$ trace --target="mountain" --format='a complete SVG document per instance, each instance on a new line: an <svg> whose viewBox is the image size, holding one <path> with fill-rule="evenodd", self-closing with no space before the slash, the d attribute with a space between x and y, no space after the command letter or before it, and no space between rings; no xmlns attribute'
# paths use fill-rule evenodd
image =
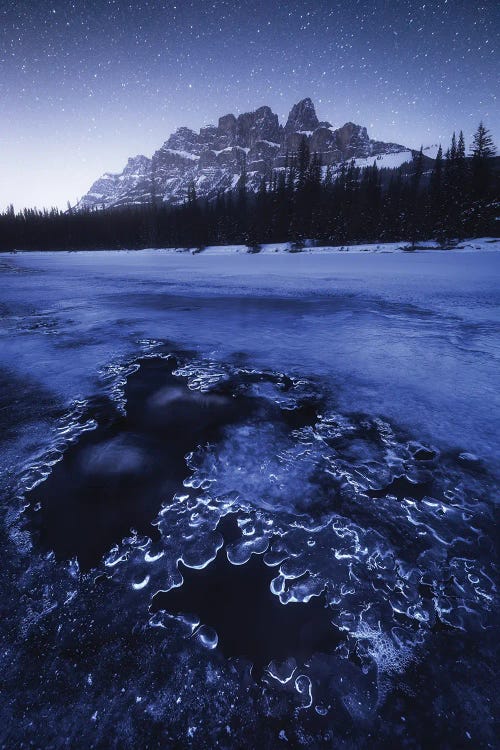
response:
<svg viewBox="0 0 500 750"><path fill-rule="evenodd" d="M323 166L337 166L354 158L367 164L390 153L392 166L410 160L412 151L399 144L370 140L366 128L349 122L336 129L328 122L319 122L311 98L305 98L292 107L285 125L281 125L276 114L267 105L240 115L228 114L220 117L217 126L209 125L196 132L186 127L180 127L151 158L141 155L129 159L123 171L117 174L106 173L96 181L76 205L78 209L104 208L132 204L145 204L154 200L175 204L184 203L190 186L194 184L197 197L213 198L220 192L234 189L243 170L246 171L249 190L257 190L263 176L268 175L274 170L284 168L291 156L296 153L302 140L306 140L312 153L318 153Z"/></svg>

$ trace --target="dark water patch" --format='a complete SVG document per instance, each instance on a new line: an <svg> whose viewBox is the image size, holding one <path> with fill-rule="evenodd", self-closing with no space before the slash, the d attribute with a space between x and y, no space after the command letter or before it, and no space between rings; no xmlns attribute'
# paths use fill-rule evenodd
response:
<svg viewBox="0 0 500 750"><path fill-rule="evenodd" d="M238 519L240 518L240 514L236 513L228 513L221 518L217 526L217 530L221 533L226 546L239 539L241 539L241 530L238 524Z"/></svg>
<svg viewBox="0 0 500 750"><path fill-rule="evenodd" d="M125 389L126 415L121 415L109 401L93 401L88 415L97 421L99 427L85 435L65 453L63 460L56 465L48 479L28 495L31 502L30 517L43 547L53 550L60 559L76 556L84 569L96 564L107 549L134 528L141 533L154 534L156 530L150 524L162 504L182 488L182 482L189 474L184 457L198 445L218 438L223 427L248 416L252 409L251 401L218 394L205 394L188 389L185 378L173 376L176 360L144 359L136 373L130 376Z"/></svg>
<svg viewBox="0 0 500 750"><path fill-rule="evenodd" d="M282 415L284 421L289 428L293 429L297 429L314 423L320 408L320 403L315 400L302 404L296 408L292 409L283 410Z"/></svg>
<svg viewBox="0 0 500 750"><path fill-rule="evenodd" d="M381 498L389 496L393 496L400 500L407 498L411 498L417 500L421 500L431 492L432 488L432 481L418 482L414 482L404 474L393 478L391 482L384 487L367 491L368 495L373 498Z"/></svg>
<svg viewBox="0 0 500 750"><path fill-rule="evenodd" d="M87 569L97 564L105 552L133 529L157 539L158 533L151 523L162 505L183 489L183 482L190 474L185 457L206 443L218 444L228 426L250 420L280 423L285 431L308 422L315 414L315 403L283 408L264 392L267 385L285 394L292 389L293 381L285 376L240 371L235 375L220 378L204 391L190 388L188 376L177 373L178 359L157 357L140 359L138 370L128 378L124 391L126 414L120 413L113 402L103 398L91 400L86 417L97 422L97 428L83 435L77 443L69 447L47 479L27 496L31 504L29 516L42 547L54 551L58 559L77 557L82 568Z"/></svg>
<svg viewBox="0 0 500 750"><path fill-rule="evenodd" d="M273 660L293 658L301 665L316 652L332 653L343 639L342 635L331 623L328 609L323 596L311 598L308 603L294 602L283 605L270 589L271 580L277 575L277 570L265 565L260 555L253 555L247 563L239 566L230 564L224 552L220 552L214 561L202 570L193 570L179 564L184 581L182 586L166 592L159 592L153 598L152 611L166 610L172 614L194 615L202 624L214 629L218 636L218 647L226 658L241 657L249 660L254 666L253 674L257 678L261 676L264 668Z"/></svg>

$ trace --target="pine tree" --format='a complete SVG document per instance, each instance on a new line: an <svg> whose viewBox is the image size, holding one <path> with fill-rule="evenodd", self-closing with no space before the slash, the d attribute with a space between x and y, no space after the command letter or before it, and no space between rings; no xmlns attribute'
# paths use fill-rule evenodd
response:
<svg viewBox="0 0 500 750"><path fill-rule="evenodd" d="M363 233L363 239L375 233L376 229L379 225L381 205L381 184L379 170L375 160L373 166L365 169L363 173L364 211L364 225L360 228Z"/></svg>
<svg viewBox="0 0 500 750"><path fill-rule="evenodd" d="M331 167L329 164L326 169L325 176L323 183L325 190L329 193L331 192L333 185L333 177Z"/></svg>
<svg viewBox="0 0 500 750"><path fill-rule="evenodd" d="M423 173L423 164L424 160L423 153L423 147L422 145L417 155L413 157L413 170L414 168L412 183L413 189L416 194L418 191Z"/></svg>
<svg viewBox="0 0 500 750"><path fill-rule="evenodd" d="M268 213L268 196L265 177L263 177L260 182L258 190L256 195L248 231L248 245L255 253L259 244L266 241L269 226Z"/></svg>
<svg viewBox="0 0 500 750"><path fill-rule="evenodd" d="M236 201L236 236L234 240L246 242L247 240L247 204L248 200L247 183L246 158L246 154L243 152L240 169L240 175L236 187L236 192L237 196Z"/></svg>
<svg viewBox="0 0 500 750"><path fill-rule="evenodd" d="M458 210L457 229L458 236L464 236L466 215L464 208L465 206L467 191L468 167L466 159L466 152L463 131L461 130L459 136L457 147L456 160L455 179L456 183L455 188L455 194L456 206Z"/></svg>
<svg viewBox="0 0 500 750"><path fill-rule="evenodd" d="M319 218L321 211L320 207L322 186L321 181L321 159L315 151L311 159L307 170L304 191L304 199L305 203L304 207L305 215L305 229L310 237L317 238L320 232Z"/></svg>
<svg viewBox="0 0 500 750"><path fill-rule="evenodd" d="M463 132L464 131L460 130L458 143L457 148L457 158L459 161L465 159L465 144Z"/></svg>
<svg viewBox="0 0 500 750"><path fill-rule="evenodd" d="M457 154L457 150L456 135L453 131L449 158L451 162L454 162L456 158Z"/></svg>
<svg viewBox="0 0 500 750"><path fill-rule="evenodd" d="M157 189L156 166L156 161L153 159L151 163L151 175L150 179L151 183L151 193L150 198L151 202L151 206L155 207L158 201Z"/></svg>
<svg viewBox="0 0 500 750"><path fill-rule="evenodd" d="M299 190L304 186L305 181L310 162L310 151L305 137L303 137L300 143L297 153L297 159L298 175L297 186Z"/></svg>
<svg viewBox="0 0 500 750"><path fill-rule="evenodd" d="M442 228L443 218L443 208L442 204L443 198L443 158L441 144L439 146L430 179L428 206L427 212L429 221L430 233L440 233Z"/></svg>
<svg viewBox="0 0 500 750"><path fill-rule="evenodd" d="M297 174L296 165L296 158L292 157L290 161L286 170L286 188L289 199L291 200L296 187L296 178Z"/></svg>
<svg viewBox="0 0 500 750"><path fill-rule="evenodd" d="M187 194L187 204L191 206L195 204L197 199L196 192L196 187L194 181L195 180L191 180L188 185Z"/></svg>
<svg viewBox="0 0 500 750"><path fill-rule="evenodd" d="M496 154L496 148L490 133L481 121L473 137L473 142L471 148L472 158L471 162L472 182L472 189L476 199L481 200L486 199L490 192L493 178L493 171L490 159Z"/></svg>
<svg viewBox="0 0 500 750"><path fill-rule="evenodd" d="M272 230L272 238L276 241L283 241L287 239L288 219L288 195L286 181L285 171L281 170L278 174L276 184L276 188L273 197Z"/></svg>
<svg viewBox="0 0 500 750"><path fill-rule="evenodd" d="M483 122L481 121L473 137L473 142L471 147L471 151L473 158L482 159L492 158L496 153L496 148L494 144L489 130L485 128Z"/></svg>
<svg viewBox="0 0 500 750"><path fill-rule="evenodd" d="M460 192L461 188L460 184L459 175L460 158L458 154L456 135L453 131L451 145L447 152L444 167L443 215L444 213L443 230L449 237L455 237L459 234L460 220Z"/></svg>

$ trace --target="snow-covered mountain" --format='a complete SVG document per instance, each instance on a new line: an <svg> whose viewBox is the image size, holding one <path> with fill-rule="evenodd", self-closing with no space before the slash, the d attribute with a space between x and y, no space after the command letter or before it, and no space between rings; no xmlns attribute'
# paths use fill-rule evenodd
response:
<svg viewBox="0 0 500 750"><path fill-rule="evenodd" d="M189 187L194 184L197 196L210 198L235 187L244 168L247 175L249 189L257 190L263 176L285 166L289 157L296 153L302 140L306 139L311 152L319 155L322 165L334 166L355 158L362 165L371 164L374 158L382 166L380 157L391 155L387 162L393 167L412 159L412 151L404 146L370 139L366 128L349 122L338 129L318 120L313 102L307 98L294 105L284 126L279 123L278 117L267 105L240 115L228 114L220 117L217 126L209 125L196 132L186 127L179 128L151 158L141 155L129 159L123 171L117 174L106 173L96 181L76 205L80 209L110 207L124 205L149 203L153 200L177 204L185 201Z"/></svg>

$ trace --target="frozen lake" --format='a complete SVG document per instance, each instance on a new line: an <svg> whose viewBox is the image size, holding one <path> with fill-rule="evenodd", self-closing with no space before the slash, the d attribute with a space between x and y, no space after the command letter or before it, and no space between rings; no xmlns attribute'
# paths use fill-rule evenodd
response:
<svg viewBox="0 0 500 750"><path fill-rule="evenodd" d="M500 251L336 253L193 254L154 251L8 254L0 257L2 541L7 562L3 594L6 616L3 680L8 694L0 737L11 748L39 742L45 747L72 747L83 737L87 747L134 747L142 736L150 747L239 747L250 737L261 746L418 747L494 747L490 682L495 587L493 518L498 477Z"/></svg>
<svg viewBox="0 0 500 750"><path fill-rule="evenodd" d="M250 365L324 380L333 398L342 409L365 411L387 416L441 446L471 451L493 462L496 451L498 393L499 253L337 254L195 256L154 251L114 253L30 254L4 256L0 302L5 312L2 322L2 364L63 402L96 392L100 368L138 353L138 339L170 340L176 347L193 349L203 356L224 362L247 358Z"/></svg>

